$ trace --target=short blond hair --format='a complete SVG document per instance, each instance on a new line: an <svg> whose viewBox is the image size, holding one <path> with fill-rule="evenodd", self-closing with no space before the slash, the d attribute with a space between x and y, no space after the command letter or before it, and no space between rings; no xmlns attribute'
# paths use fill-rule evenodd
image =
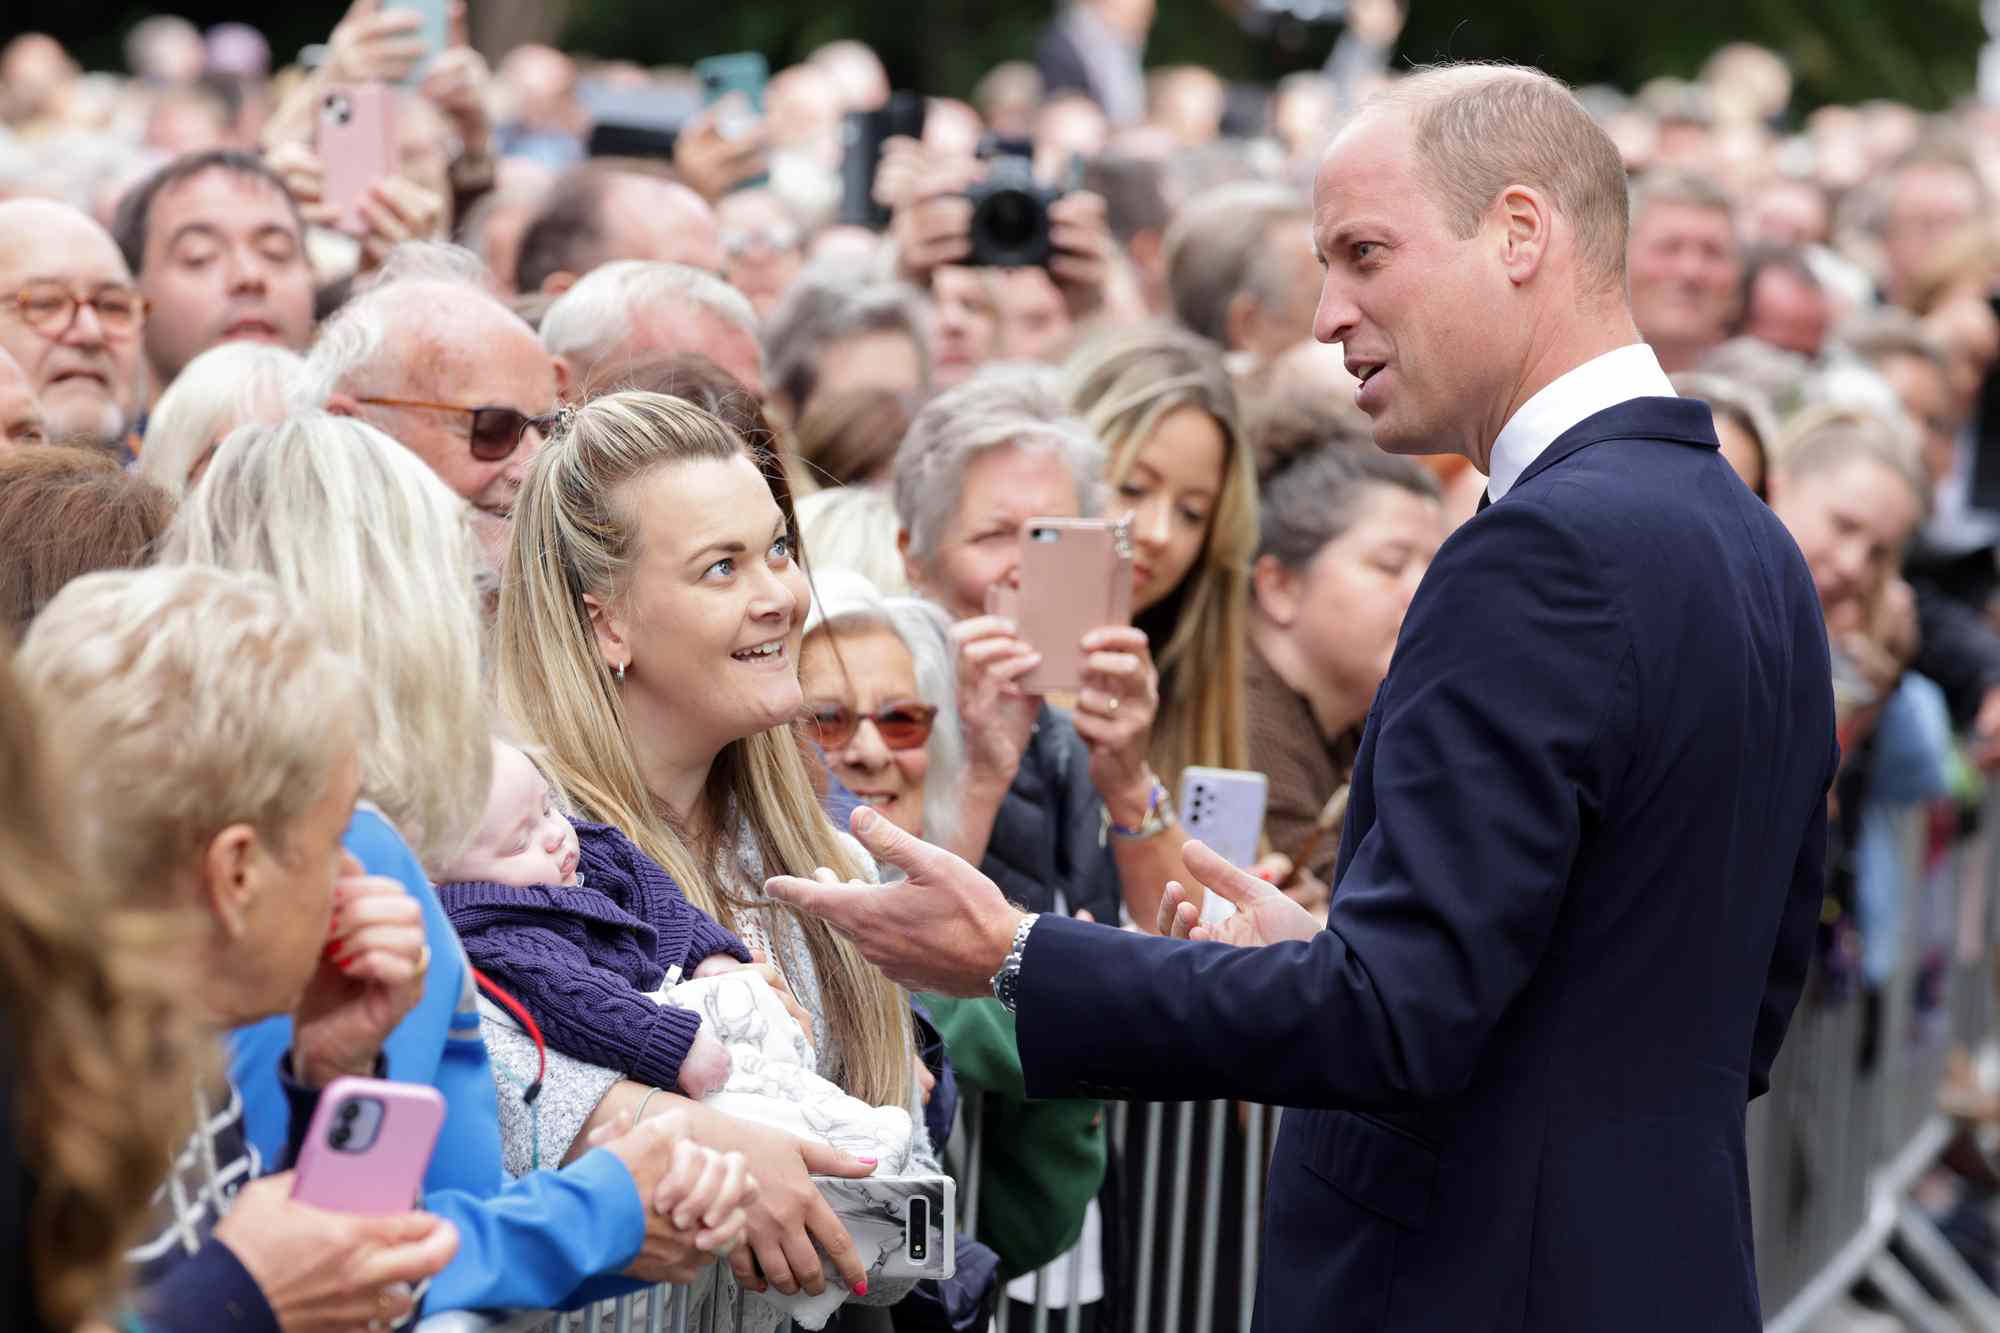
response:
<svg viewBox="0 0 2000 1333"><path fill-rule="evenodd" d="M200 563L267 574L321 626L335 648L360 660L384 730L364 758L363 793L384 811L428 868L449 861L478 822L490 782L489 714L482 685L480 608L472 577L477 557L466 507L420 459L380 431L351 418L306 414L270 427L245 427L229 435L179 513L161 554L162 563Z"/></svg>
<svg viewBox="0 0 2000 1333"><path fill-rule="evenodd" d="M261 575L189 566L94 573L74 580L38 615L16 658L23 683L37 695L47 725L69 747L78 836L113 882L183 893L196 856L222 828L245 823L281 852L305 811L324 796L337 763L373 738L373 711L357 663L333 650L308 616L288 605L276 582Z"/></svg>
<svg viewBox="0 0 2000 1333"><path fill-rule="evenodd" d="M262 344L238 342L214 346L192 359L172 381L149 416L136 472L180 499L191 487L190 473L219 445L219 439L241 425L283 418L287 400L306 365L304 358L286 349Z"/></svg>
<svg viewBox="0 0 2000 1333"><path fill-rule="evenodd" d="M1523 184L1545 193L1575 231L1584 284L1607 292L1623 288L1630 217L1626 169L1614 143L1564 83L1540 71L1522 66L1470 62L1422 67L1373 98L1374 105L1407 110L1413 117L1414 136L1427 184L1458 236L1471 237L1502 189Z"/></svg>

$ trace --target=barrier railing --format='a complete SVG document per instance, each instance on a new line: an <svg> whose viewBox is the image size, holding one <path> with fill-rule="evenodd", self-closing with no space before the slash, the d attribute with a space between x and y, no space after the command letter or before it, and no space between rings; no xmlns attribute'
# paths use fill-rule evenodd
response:
<svg viewBox="0 0 2000 1333"><path fill-rule="evenodd" d="M1836 1300L1863 1278L1919 1333L1960 1333L1967 1325L2000 1333L2000 1303L1912 1199L1914 1186L1935 1167L1959 1130L1938 1108L1937 1094L1952 1047L1978 1052L1992 1035L1996 902L2000 902L2000 792L1985 809L1978 834L1933 857L1926 812L1913 810L1900 824L1904 886L1897 903L1899 954L1894 972L1876 997L1830 996L1816 977L1793 1020L1768 1093L1748 1109L1749 1162L1759 1276L1767 1333L1803 1333ZM1099 1333L1235 1333L1249 1328L1255 1292L1266 1163L1283 1112L1275 1108L1217 1103L1121 1104L1110 1109L1110 1145L1126 1197L1127 1265L1121 1273L1107 1255L1107 1282L1128 1301L1115 1330L1099 1323ZM501 1323L451 1324L449 1315L424 1321L422 1333L474 1328L514 1333L729 1333L689 1326L687 1291L659 1288L568 1315L526 1314ZM1012 1318L1003 1298L994 1333L1076 1333L1080 1268L1073 1254L1037 1275L1029 1318ZM947 1158L960 1185L961 1233L975 1237L980 1193L981 1098L967 1091Z"/></svg>

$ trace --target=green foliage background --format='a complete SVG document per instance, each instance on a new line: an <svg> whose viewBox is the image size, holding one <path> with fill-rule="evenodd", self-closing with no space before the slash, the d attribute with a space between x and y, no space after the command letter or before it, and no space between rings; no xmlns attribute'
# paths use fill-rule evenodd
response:
<svg viewBox="0 0 2000 1333"><path fill-rule="evenodd" d="M1397 52L1398 60L1505 59L1535 63L1575 83L1606 82L1629 89L1658 74L1692 75L1714 47L1739 36L1767 43L1788 55L1799 75L1799 105L1889 97L1937 109L1970 91L1983 32L1976 0L1500 0L1413 0L1411 18ZM1055 5L1021 0L766 0L706 6L633 0L574 0L562 40L574 48L653 63L682 62L718 51L762 49L778 64L839 36L859 36L881 51L899 85L961 96L995 62L1026 55ZM1202 62L1233 78L1263 80L1320 62L1333 42L1335 28L1292 26L1254 38L1212 0L1161 0L1148 63Z"/></svg>
<svg viewBox="0 0 2000 1333"><path fill-rule="evenodd" d="M1708 52L1733 37L1759 40L1787 54L1799 75L1799 107L1888 96L1935 109L1970 91L1983 34L1978 0L1412 0L1412 17L1397 51L1399 60L1506 59L1535 63L1575 83L1606 82L1629 89L1657 74L1693 75ZM516 39L538 30L572 48L651 63L687 63L705 54L761 49L778 65L838 36L858 36L882 51L899 86L962 96L995 62L1031 54L1034 37L1056 9L1057 0L471 0L475 31ZM304 43L323 40L349 0L35 0L0 0L0 41L14 31L40 29L56 34L91 68L122 68L119 43L127 27L150 12L179 12L202 24L236 18L264 29L280 61L290 60ZM1319 63L1333 43L1335 28L1290 26L1262 36L1249 36L1217 0L1159 0L1159 16L1147 55L1150 63L1199 62L1233 78L1263 81Z"/></svg>

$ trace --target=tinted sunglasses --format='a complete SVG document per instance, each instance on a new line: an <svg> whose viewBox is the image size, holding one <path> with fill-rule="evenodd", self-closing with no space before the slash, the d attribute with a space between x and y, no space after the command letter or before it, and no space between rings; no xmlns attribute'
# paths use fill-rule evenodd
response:
<svg viewBox="0 0 2000 1333"><path fill-rule="evenodd" d="M873 722L885 746L892 750L906 750L922 748L931 733L937 708L919 703L891 703L873 713L858 713L844 706L831 705L815 709L809 717L821 748L828 751L840 749L852 741L863 721Z"/></svg>
<svg viewBox="0 0 2000 1333"><path fill-rule="evenodd" d="M476 407L383 397L367 397L356 400L365 404L406 408L467 413L470 417L469 438L470 453L476 460L490 463L504 461L515 452L527 428L532 425L546 438L553 432L559 420L559 412L530 416L507 406L482 406Z"/></svg>

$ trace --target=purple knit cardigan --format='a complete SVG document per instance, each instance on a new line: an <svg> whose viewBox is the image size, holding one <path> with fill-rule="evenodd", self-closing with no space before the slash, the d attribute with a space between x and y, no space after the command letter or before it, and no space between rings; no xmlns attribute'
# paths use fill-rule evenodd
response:
<svg viewBox="0 0 2000 1333"><path fill-rule="evenodd" d="M688 902L665 871L617 829L573 819L579 838L581 882L577 887L541 886L525 888L488 882L438 884L439 896L474 965L527 1008L551 1046L565 1054L659 1088L672 1088L701 1022L696 1012L657 1004L646 995L662 986L671 968L688 975L704 959L719 952L748 963L750 953L736 937Z"/></svg>

